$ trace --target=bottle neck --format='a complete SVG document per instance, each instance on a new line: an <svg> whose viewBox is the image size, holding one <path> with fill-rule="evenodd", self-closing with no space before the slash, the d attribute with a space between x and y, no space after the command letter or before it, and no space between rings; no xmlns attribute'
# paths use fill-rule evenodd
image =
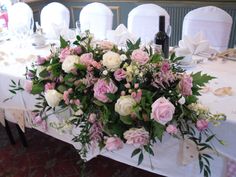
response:
<svg viewBox="0 0 236 177"><path fill-rule="evenodd" d="M160 16L159 21L159 31L165 32L165 16Z"/></svg>

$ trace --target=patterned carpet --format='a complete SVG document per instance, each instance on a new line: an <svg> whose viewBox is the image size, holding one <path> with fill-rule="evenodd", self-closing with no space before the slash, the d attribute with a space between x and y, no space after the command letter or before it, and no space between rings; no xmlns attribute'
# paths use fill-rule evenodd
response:
<svg viewBox="0 0 236 177"><path fill-rule="evenodd" d="M80 172L80 159L75 149L70 145L34 130L30 129L26 129L26 135L29 146L28 148L24 148L20 142L17 134L15 125L10 124L10 126L16 141L16 145L10 145L6 134L4 129L0 124L0 177L81 177ZM99 156L86 163L85 173L85 177L161 177L161 176L138 169L118 162L114 161L110 159Z"/></svg>

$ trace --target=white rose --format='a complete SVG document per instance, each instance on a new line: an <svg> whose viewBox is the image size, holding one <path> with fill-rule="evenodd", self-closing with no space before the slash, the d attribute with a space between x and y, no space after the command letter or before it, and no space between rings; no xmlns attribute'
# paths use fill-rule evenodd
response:
<svg viewBox="0 0 236 177"><path fill-rule="evenodd" d="M75 64L78 64L79 62L79 57L76 55L68 55L65 59L62 64L62 68L66 73L70 73L74 68L75 70Z"/></svg>
<svg viewBox="0 0 236 177"><path fill-rule="evenodd" d="M45 98L49 106L54 108L54 107L58 106L60 101L63 99L63 95L57 91L53 89L51 90L47 90L45 93Z"/></svg>
<svg viewBox="0 0 236 177"><path fill-rule="evenodd" d="M117 53L110 51L109 51L103 55L103 57L102 64L107 67L107 68L111 70L115 70L119 68L121 63L120 55Z"/></svg>
<svg viewBox="0 0 236 177"><path fill-rule="evenodd" d="M125 116L130 115L133 111L133 107L136 103L134 99L130 96L121 96L117 101L115 105L115 111L121 115L121 116Z"/></svg>

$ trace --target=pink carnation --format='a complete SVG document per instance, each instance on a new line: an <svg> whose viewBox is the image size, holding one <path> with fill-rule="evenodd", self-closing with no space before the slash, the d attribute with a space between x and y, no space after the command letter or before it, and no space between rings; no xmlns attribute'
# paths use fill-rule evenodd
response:
<svg viewBox="0 0 236 177"><path fill-rule="evenodd" d="M44 88L46 93L47 90L51 90L55 88L55 83L47 83L48 84L45 84Z"/></svg>
<svg viewBox="0 0 236 177"><path fill-rule="evenodd" d="M147 52L144 52L144 51L140 49L137 49L133 51L131 57L132 60L142 65L146 64L149 60L149 56Z"/></svg>
<svg viewBox="0 0 236 177"><path fill-rule="evenodd" d="M192 88L193 84L192 81L193 81L191 76L186 74L184 74L179 83L179 87L180 91L183 96L188 96L192 95Z"/></svg>
<svg viewBox="0 0 236 177"><path fill-rule="evenodd" d="M171 120L172 120L174 112L175 112L175 108L173 104L170 101L163 97L162 97L158 99L152 104L152 109L151 118L153 119L159 123L164 125Z"/></svg>
<svg viewBox="0 0 236 177"><path fill-rule="evenodd" d="M148 132L143 128L132 128L128 130L129 131L124 132L124 137L127 141L126 140L126 144L131 144L135 146L135 147L139 147L145 145L147 145L149 141L149 132Z"/></svg>
<svg viewBox="0 0 236 177"><path fill-rule="evenodd" d="M60 55L59 54L60 62L63 62L67 56L71 54L70 48L69 47L65 47L67 48L62 49Z"/></svg>
<svg viewBox="0 0 236 177"><path fill-rule="evenodd" d="M166 129L167 133L172 134L177 134L177 129L175 125L169 124L171 125L168 125Z"/></svg>
<svg viewBox="0 0 236 177"><path fill-rule="evenodd" d="M196 126L199 131L202 131L208 128L208 121L204 119L199 119L201 120L197 120Z"/></svg>
<svg viewBox="0 0 236 177"><path fill-rule="evenodd" d="M32 90L33 82L30 80L26 80L24 86L24 90L28 92L29 94Z"/></svg>
<svg viewBox="0 0 236 177"><path fill-rule="evenodd" d="M106 149L110 151L117 150L123 148L123 143L121 139L117 137L110 137L106 140L105 147Z"/></svg>
<svg viewBox="0 0 236 177"><path fill-rule="evenodd" d="M114 72L114 76L117 81L121 81L122 79L126 78L126 72L122 69L118 69Z"/></svg>
<svg viewBox="0 0 236 177"><path fill-rule="evenodd" d="M45 131L47 131L47 122L46 121L42 119L42 117L38 115L38 116L33 117L32 120L33 124L37 126L41 126L41 128Z"/></svg>
<svg viewBox="0 0 236 177"><path fill-rule="evenodd" d="M111 80L108 83L106 80L100 79L94 84L94 97L99 100L99 101L104 102L104 103L109 101L109 99L106 94L109 93L115 93L118 89L115 85Z"/></svg>

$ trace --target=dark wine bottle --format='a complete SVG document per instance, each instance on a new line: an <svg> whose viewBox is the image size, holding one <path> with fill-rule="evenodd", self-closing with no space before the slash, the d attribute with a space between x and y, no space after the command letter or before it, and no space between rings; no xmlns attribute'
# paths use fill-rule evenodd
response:
<svg viewBox="0 0 236 177"><path fill-rule="evenodd" d="M156 45L160 45L161 47L164 58L166 58L166 60L169 56L169 36L166 34L165 29L165 16L160 16L159 19L159 31L155 36L155 40L154 40Z"/></svg>

